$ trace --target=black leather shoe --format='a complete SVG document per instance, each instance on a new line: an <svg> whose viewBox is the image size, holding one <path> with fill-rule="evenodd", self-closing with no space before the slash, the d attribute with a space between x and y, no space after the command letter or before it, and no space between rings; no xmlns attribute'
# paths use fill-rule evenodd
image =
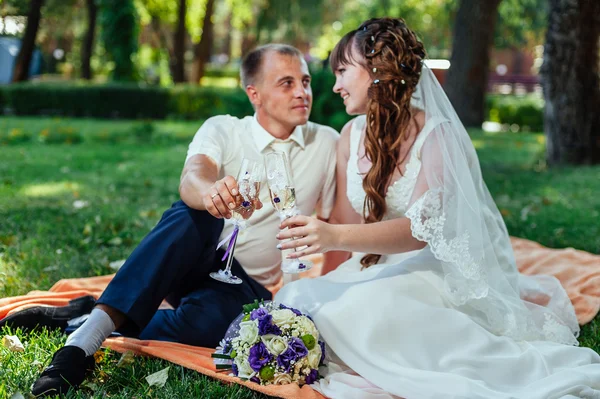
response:
<svg viewBox="0 0 600 399"><path fill-rule="evenodd" d="M38 397L45 397L66 394L69 389L77 389L84 380L88 372L92 371L95 365L95 361L93 356L86 356L84 351L80 348L75 346L66 346L56 351L50 364L44 371L32 386L32 394Z"/></svg>
<svg viewBox="0 0 600 399"><path fill-rule="evenodd" d="M67 326L67 321L91 312L95 304L95 298L92 296L83 296L70 301L69 305L60 307L52 307L38 306L26 309L15 313L1 320L0 321L0 329L5 326L9 326L15 328L20 327L21 329L31 331L43 327L50 329L59 329L64 332Z"/></svg>

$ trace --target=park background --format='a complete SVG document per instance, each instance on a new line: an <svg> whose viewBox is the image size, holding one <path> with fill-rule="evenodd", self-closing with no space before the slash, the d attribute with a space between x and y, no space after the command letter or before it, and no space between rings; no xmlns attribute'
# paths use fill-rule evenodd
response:
<svg viewBox="0 0 600 399"><path fill-rule="evenodd" d="M294 44L304 53L311 70L314 102L311 120L340 129L348 119L340 97L331 91L334 79L326 58L341 36L372 16L403 17L425 43L430 64L467 128L480 157L483 175L512 235L555 248L571 247L600 254L600 165L600 82L599 69L600 3L596 0L73 0L0 0L0 298L48 289L57 279L112 274L171 204L178 199L178 182L188 144L203 121L215 114L252 115L252 109L239 85L239 63L246 51L267 41ZM72 397L208 397L257 398L263 396L238 386L228 386L166 361L144 358L119 363L120 355L108 351L96 360L101 366L84 388ZM54 351L64 343L64 335L45 332L30 334L5 329L2 334L17 334L27 347L23 355L0 348L0 399L26 392ZM581 344L600 351L600 317L582 328ZM144 377L169 366L169 379L163 388L150 387Z"/></svg>

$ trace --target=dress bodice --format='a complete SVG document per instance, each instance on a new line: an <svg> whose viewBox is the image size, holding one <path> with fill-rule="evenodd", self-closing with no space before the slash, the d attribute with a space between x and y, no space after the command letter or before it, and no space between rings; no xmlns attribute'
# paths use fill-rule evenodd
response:
<svg viewBox="0 0 600 399"><path fill-rule="evenodd" d="M387 211L384 220L392 219L402 217L408 209L409 203L414 190L421 167L421 148L428 134L441 122L432 117L423 127L410 151L404 174L394 182L388 186L386 196ZM366 122L366 116L363 115L356 118L353 123L350 135L350 154L347 169L347 196L352 206L356 212L362 215L366 194L363 188L363 175L358 168L360 142L363 128Z"/></svg>

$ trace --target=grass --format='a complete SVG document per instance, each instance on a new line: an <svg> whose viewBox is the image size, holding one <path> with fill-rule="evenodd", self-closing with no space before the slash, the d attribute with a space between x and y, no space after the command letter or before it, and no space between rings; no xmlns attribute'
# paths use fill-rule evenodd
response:
<svg viewBox="0 0 600 399"><path fill-rule="evenodd" d="M35 289L47 290L57 279L112 274L111 263L125 259L139 241L155 224L164 210L178 198L177 186L188 142L202 122L146 122L40 118L2 118L0 122L0 141L16 128L24 140L0 147L0 297L19 295ZM593 195L592 189L600 177L600 167L548 169L543 162L544 140L541 134L487 133L472 130L473 140L479 154L485 179L504 217L510 234L534 240L551 247L573 247L600 254L600 237L597 217L600 212L600 198ZM141 358L123 367L116 366L121 355L107 351L87 387L73 397L95 397L134 398L143 397L262 398L266 397L242 387L226 385L162 360ZM0 334L17 334L27 347L25 353L14 353L0 347L0 399L6 398L16 392L26 393L42 367L48 363L53 352L63 344L65 336L44 332L25 335L18 331L3 330ZM582 329L581 343L600 352L600 317ZM158 389L149 387L143 377L171 365L167 385ZM82 139L79 144L45 144L39 141L47 128L59 143L76 135Z"/></svg>

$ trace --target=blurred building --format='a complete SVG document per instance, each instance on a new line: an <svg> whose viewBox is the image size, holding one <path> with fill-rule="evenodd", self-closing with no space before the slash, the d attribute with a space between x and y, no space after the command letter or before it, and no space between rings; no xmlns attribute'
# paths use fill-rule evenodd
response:
<svg viewBox="0 0 600 399"><path fill-rule="evenodd" d="M0 84L7 84L11 82L13 71L18 53L21 45L21 40L14 37L0 37ZM37 48L33 55L29 70L29 76L41 75L42 65L42 58L41 53Z"/></svg>

